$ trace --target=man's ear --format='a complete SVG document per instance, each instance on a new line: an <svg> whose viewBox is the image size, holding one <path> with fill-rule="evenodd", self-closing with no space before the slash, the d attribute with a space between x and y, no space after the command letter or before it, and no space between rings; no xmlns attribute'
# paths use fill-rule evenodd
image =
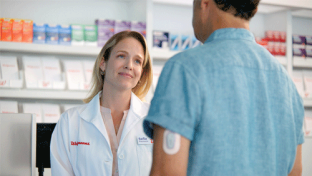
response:
<svg viewBox="0 0 312 176"><path fill-rule="evenodd" d="M106 63L103 56L102 59L100 63L100 69L103 71L105 71L106 65Z"/></svg>
<svg viewBox="0 0 312 176"><path fill-rule="evenodd" d="M203 10L208 8L212 0L201 0L200 5L201 9L203 9Z"/></svg>

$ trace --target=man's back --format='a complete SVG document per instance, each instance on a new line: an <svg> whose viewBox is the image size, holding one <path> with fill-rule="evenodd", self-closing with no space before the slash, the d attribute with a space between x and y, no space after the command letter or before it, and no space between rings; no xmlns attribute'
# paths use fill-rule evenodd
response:
<svg viewBox="0 0 312 176"><path fill-rule="evenodd" d="M158 98L166 104L162 97L169 99L181 99L180 105L173 105L179 107L190 107L189 110L180 110L180 114L170 115L180 117L168 125L158 120L157 124L182 135L191 140L188 169L188 175L286 175L291 171L295 158L297 145L303 143L302 131L303 109L302 102L291 80L284 69L274 58L271 54L262 47L257 45L251 33L244 29L237 29L229 28L215 31L208 39L203 46L181 53L168 61L161 76L165 77L170 75L171 79L180 82L179 78L174 79L175 75L179 75L179 70L183 70L184 78L192 80L193 90L188 90L188 95L177 97L174 92L168 91L171 87L156 91L152 104L157 103ZM192 122L188 124L195 131L184 130L176 127L175 123L179 124L184 122ZM150 114L157 114L156 111L162 111L166 114L171 113L163 109L155 109L151 106ZM194 111L196 115L195 119L191 120L186 111L190 112ZM160 78L164 82L169 80ZM171 92L162 96L165 92ZM183 105L184 102L191 105ZM165 85L162 81L160 85ZM183 87L188 87L182 84Z"/></svg>

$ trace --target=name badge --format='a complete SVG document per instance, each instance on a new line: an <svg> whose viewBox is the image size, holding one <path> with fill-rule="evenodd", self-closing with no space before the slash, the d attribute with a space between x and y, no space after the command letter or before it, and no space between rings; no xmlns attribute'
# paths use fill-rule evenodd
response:
<svg viewBox="0 0 312 176"><path fill-rule="evenodd" d="M138 146L139 145L149 145L153 144L153 140L146 137L147 136L143 136L141 137L137 137Z"/></svg>

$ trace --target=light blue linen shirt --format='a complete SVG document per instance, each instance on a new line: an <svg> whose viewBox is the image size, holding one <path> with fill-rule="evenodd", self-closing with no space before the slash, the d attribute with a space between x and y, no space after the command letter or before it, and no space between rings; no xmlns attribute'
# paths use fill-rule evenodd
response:
<svg viewBox="0 0 312 176"><path fill-rule="evenodd" d="M191 141L188 169L188 175L241 176L274 176L287 175L292 169L295 159L297 145L304 142L302 127L303 125L304 110L302 99L299 95L294 84L284 68L266 49L256 43L252 33L244 29L224 28L214 32L203 45L180 53L171 58L165 65L161 74L149 112L144 123L145 133L152 138L152 130L148 124L153 123L180 134Z"/></svg>

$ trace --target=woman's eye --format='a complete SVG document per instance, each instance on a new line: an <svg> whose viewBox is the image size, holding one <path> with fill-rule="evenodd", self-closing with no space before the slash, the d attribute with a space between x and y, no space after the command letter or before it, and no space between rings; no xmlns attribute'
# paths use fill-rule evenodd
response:
<svg viewBox="0 0 312 176"><path fill-rule="evenodd" d="M125 58L125 56L123 55L119 55L116 57L121 58Z"/></svg>
<svg viewBox="0 0 312 176"><path fill-rule="evenodd" d="M141 61L139 60L134 61L139 64L141 64Z"/></svg>

